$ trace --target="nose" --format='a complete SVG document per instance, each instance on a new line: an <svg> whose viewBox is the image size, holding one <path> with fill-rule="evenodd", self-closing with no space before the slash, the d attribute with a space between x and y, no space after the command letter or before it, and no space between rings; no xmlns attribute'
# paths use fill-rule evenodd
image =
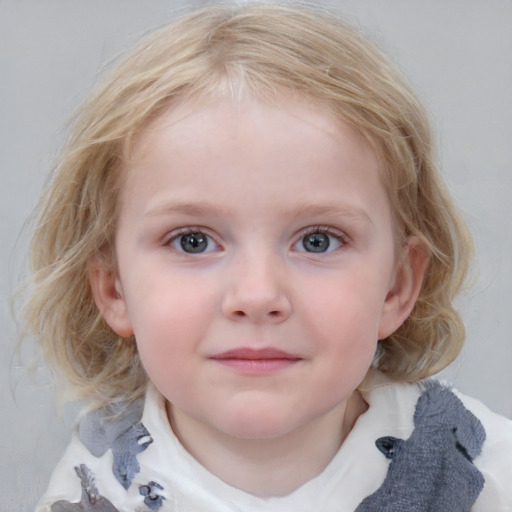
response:
<svg viewBox="0 0 512 512"><path fill-rule="evenodd" d="M276 258L259 258L254 254L252 258L242 258L229 269L228 286L222 304L223 314L230 319L236 321L246 321L258 324L271 323L281 323L291 316L292 308L285 273Z"/></svg>

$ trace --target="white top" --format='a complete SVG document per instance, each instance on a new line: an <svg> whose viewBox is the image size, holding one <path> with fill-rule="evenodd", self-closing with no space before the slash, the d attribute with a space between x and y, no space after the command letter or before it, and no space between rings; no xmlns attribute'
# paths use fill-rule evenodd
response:
<svg viewBox="0 0 512 512"><path fill-rule="evenodd" d="M366 381L360 391L369 405L368 411L359 418L337 454L321 474L286 496L263 499L234 488L219 479L204 468L184 449L170 427L166 413L165 400L153 386L148 386L141 422L149 432L152 442L136 456L140 469L134 476L127 490L119 483L112 471L114 456L110 448L102 456L94 456L82 442L76 431L64 456L54 472L48 489L35 512L50 512L52 504L60 499L76 504L83 500L81 481L75 467L87 466L99 494L113 504L114 508L76 508L76 510L90 510L129 512L157 511L164 512L353 512L364 498L375 492L384 483L390 462L374 444L377 439L387 436L407 440L414 430L414 411L422 390L418 385L391 382L378 374L371 382ZM484 487L473 507L472 512L497 512L512 511L512 421L493 413L478 401L454 392L462 402L480 421L486 432L486 439L480 453L473 462L485 479ZM140 445L149 441L146 436L138 440ZM74 510L74 508L56 508L56 510Z"/></svg>

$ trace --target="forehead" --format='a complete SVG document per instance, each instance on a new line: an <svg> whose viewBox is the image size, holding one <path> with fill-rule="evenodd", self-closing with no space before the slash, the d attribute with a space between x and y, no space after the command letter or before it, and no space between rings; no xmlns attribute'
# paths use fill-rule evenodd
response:
<svg viewBox="0 0 512 512"><path fill-rule="evenodd" d="M266 104L252 98L237 102L224 98L209 104L184 102L167 110L144 130L136 143L127 166L121 198L124 205L140 203L140 209L156 208L158 204L177 200L189 202L213 198L227 205L235 202L235 197L245 199L240 204L257 208L269 208L278 203L285 209L288 202L291 209L297 209L297 204L333 204L337 201L346 203L361 211L368 207L369 202L387 210L387 200L380 182L377 159L371 147L359 132L316 106L306 102L284 98L278 105Z"/></svg>
<svg viewBox="0 0 512 512"><path fill-rule="evenodd" d="M304 134L308 132L316 138L323 137L337 144L342 142L346 147L352 146L365 153L368 162L376 163L375 154L372 147L357 129L336 117L327 106L300 98L295 98L288 94L281 94L271 100L261 100L240 90L239 93L229 95L225 94L188 99L172 104L162 111L158 117L141 130L127 160L128 166L136 165L153 156L154 152L162 149L159 145L165 137L165 144L176 151L186 147L192 142L200 146L205 146L215 140L217 144L241 139L249 130L255 134L262 127L264 133L268 127L289 132L291 127L290 123ZM222 135L227 136L223 142ZM246 147L249 152L252 147Z"/></svg>

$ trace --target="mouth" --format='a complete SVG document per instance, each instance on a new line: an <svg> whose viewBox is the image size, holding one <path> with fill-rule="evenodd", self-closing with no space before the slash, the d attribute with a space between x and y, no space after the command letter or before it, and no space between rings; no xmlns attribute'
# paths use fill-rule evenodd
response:
<svg viewBox="0 0 512 512"><path fill-rule="evenodd" d="M210 357L211 360L237 371L248 374L265 374L277 372L290 367L302 361L302 358L294 354L270 347L261 349L241 348L226 351Z"/></svg>

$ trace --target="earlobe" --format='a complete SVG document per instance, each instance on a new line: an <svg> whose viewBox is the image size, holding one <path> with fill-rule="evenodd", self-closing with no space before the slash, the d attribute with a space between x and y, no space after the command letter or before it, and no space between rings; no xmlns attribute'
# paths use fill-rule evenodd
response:
<svg viewBox="0 0 512 512"><path fill-rule="evenodd" d="M392 286L387 295L382 313L378 336L380 340L385 339L398 329L408 317L413 309L420 292L429 259L428 251L423 242L414 236L410 236L403 249L402 255L396 270Z"/></svg>
<svg viewBox="0 0 512 512"><path fill-rule="evenodd" d="M109 265L100 257L96 257L90 262L88 270L89 280L94 301L103 318L114 331L120 336L125 338L130 337L134 334L127 308L126 302L119 281L110 265Z"/></svg>

